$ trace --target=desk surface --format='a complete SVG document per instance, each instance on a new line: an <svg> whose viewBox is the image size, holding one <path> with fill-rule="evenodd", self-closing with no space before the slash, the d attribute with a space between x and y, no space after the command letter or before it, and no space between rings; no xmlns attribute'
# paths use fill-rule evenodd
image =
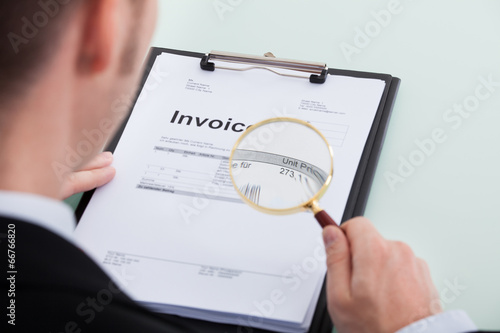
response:
<svg viewBox="0 0 500 333"><path fill-rule="evenodd" d="M465 309L482 329L500 329L500 201L500 129L500 18L500 2L495 0L447 0L443 1L381 0L348 1L258 0L160 0L159 24L152 45L185 50L205 52L213 49L261 55L269 50L279 57L326 62L330 67L388 73L401 78L402 83L373 185L365 215L371 219L386 238L404 240L428 263L445 309Z"/></svg>

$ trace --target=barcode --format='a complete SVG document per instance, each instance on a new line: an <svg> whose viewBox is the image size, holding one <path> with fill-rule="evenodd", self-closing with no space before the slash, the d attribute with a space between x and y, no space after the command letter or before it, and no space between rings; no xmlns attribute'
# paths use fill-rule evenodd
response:
<svg viewBox="0 0 500 333"><path fill-rule="evenodd" d="M261 186L257 185L248 184L241 187L240 188L240 192L247 198L254 203L258 205L259 205L260 194Z"/></svg>

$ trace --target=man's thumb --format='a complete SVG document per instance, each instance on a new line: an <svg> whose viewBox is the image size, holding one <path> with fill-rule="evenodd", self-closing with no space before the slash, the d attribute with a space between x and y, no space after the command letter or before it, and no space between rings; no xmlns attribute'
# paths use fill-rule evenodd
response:
<svg viewBox="0 0 500 333"><path fill-rule="evenodd" d="M323 237L327 258L328 280L332 281L336 287L346 291L349 290L351 275L351 257L349 243L344 233L341 228L334 226L328 226L323 229Z"/></svg>

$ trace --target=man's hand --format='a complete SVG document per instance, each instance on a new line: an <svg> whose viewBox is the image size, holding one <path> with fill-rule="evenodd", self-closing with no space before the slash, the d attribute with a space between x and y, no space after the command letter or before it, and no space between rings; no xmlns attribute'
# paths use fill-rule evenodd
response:
<svg viewBox="0 0 500 333"><path fill-rule="evenodd" d="M385 240L377 231L368 219L358 217L347 222L340 227L327 226L323 232L327 256L327 297L329 313L339 333L372 332L394 332L413 322L442 311L437 292L432 282L427 265L422 259L416 258L410 247L404 243Z"/></svg>
<svg viewBox="0 0 500 333"><path fill-rule="evenodd" d="M103 185L107 183L113 179L116 172L114 168L110 166L113 160L113 155L109 152L103 152L90 161L85 167L80 170L67 175L63 184L61 197L64 199L69 197L74 194L90 190Z"/></svg>

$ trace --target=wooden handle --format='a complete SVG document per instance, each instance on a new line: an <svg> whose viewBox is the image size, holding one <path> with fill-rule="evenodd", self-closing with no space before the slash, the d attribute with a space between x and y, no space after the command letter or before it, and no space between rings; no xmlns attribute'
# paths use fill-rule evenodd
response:
<svg viewBox="0 0 500 333"><path fill-rule="evenodd" d="M330 215L323 210L315 214L315 217L318 222L323 228L329 225L339 226L338 225L330 216L328 216Z"/></svg>

